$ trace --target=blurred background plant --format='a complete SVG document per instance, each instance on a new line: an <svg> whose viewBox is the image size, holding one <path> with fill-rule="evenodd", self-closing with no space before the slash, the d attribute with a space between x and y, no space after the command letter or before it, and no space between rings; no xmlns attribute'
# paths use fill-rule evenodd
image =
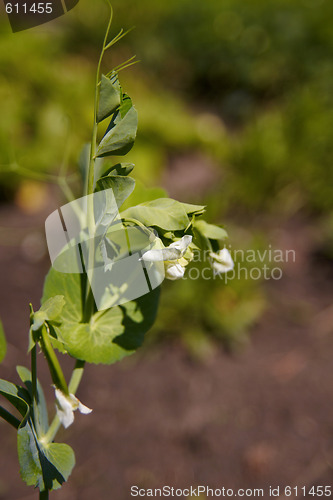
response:
<svg viewBox="0 0 333 500"><path fill-rule="evenodd" d="M333 123L333 32L331 26L333 3L329 0L303 0L296 2L281 0L204 0L162 0L155 2L144 0L135 4L122 0L114 0L114 32L136 26L112 52L109 66L120 63L136 54L140 62L121 76L139 112L139 135L129 160L136 164L136 179L149 189L161 183L173 198L208 204L210 220L226 220L232 248L263 250L276 241L277 232L294 217L303 217L315 222L318 228L318 247L320 252L331 259L333 255L332 137ZM76 165L81 146L88 138L92 120L91 98L96 58L105 26L106 10L101 2L81 1L78 6L65 16L44 26L12 35L6 18L0 18L0 96L1 102L0 141L0 195L2 200L14 199L21 209L30 212L37 211L47 197L48 189L32 180L6 173L5 165L18 163L31 171L57 172L67 150L69 164ZM260 316L265 307L265 292L259 280L232 279L226 287L220 280L203 281L187 279L176 288L169 284L163 295L161 312L153 340L163 335L180 335L193 354L201 355L213 348L211 339L218 337L232 348L246 339L249 328ZM167 333L163 326L171 315L173 327Z"/></svg>

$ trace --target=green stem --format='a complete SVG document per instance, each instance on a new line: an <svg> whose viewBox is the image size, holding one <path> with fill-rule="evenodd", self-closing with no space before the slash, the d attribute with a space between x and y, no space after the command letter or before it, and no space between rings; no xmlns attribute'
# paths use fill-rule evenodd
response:
<svg viewBox="0 0 333 500"><path fill-rule="evenodd" d="M87 274L93 269L95 256L94 241L95 228L94 211L94 203L93 196L88 196L93 194L94 190L94 176L97 146L98 120L98 114L100 95L99 83L100 81L101 66L106 47L107 41L112 23L113 11L111 6L108 1L110 8L110 16L108 26L105 35L96 73L94 109L94 118L92 135L90 151L90 155L86 193L88 197L87 202L87 206L88 228L90 241ZM87 280L87 287L86 287L84 315L82 319L83 322L88 322L95 311L95 303L89 280Z"/></svg>
<svg viewBox="0 0 333 500"><path fill-rule="evenodd" d="M68 388L70 393L75 395L81 382L84 370L85 365L85 361L77 360L70 380Z"/></svg>
<svg viewBox="0 0 333 500"><path fill-rule="evenodd" d="M58 431L61 425L60 421L57 415L56 415L53 420L48 430L43 439L44 444L45 443L49 443L53 442Z"/></svg>
<svg viewBox="0 0 333 500"><path fill-rule="evenodd" d="M111 5L110 6L110 16L108 26L105 34L102 51L101 52L97 68L95 86L94 116L93 130L92 135L89 168L88 173L87 194L92 194L94 189L94 171L96 155L98 124L97 118L98 112L100 92L99 89L101 66L104 54L106 49L106 45L110 30L112 21L113 13Z"/></svg>
<svg viewBox="0 0 333 500"><path fill-rule="evenodd" d="M41 431L39 423L39 411L38 402L37 379L37 349L35 345L31 352L31 361L32 391L33 413L34 420L35 426L37 433L37 435L41 435Z"/></svg>
<svg viewBox="0 0 333 500"><path fill-rule="evenodd" d="M36 344L31 351L31 364L32 384L32 395L34 403L36 401L37 403L37 363Z"/></svg>
<svg viewBox="0 0 333 500"><path fill-rule="evenodd" d="M54 383L64 394L69 394L67 385L62 369L52 346L47 330L45 326L42 327L41 343L41 347L49 366L52 379Z"/></svg>
<svg viewBox="0 0 333 500"><path fill-rule="evenodd" d="M92 243L90 246L88 271L94 259L93 237L95 228L93 199L92 195L94 191L94 175L97 145L98 121L97 117L98 113L100 93L99 86L101 66L107 43L112 21L113 13L110 3L108 2L110 9L110 18L104 39L103 46L98 63L96 75L95 90L94 113L94 119L90 153L89 166L86 187L86 194L88 197L88 224L89 232ZM62 383L65 382L60 366L48 337L47 332L43 332L42 339L42 347L49 363L52 375L59 379L63 378ZM77 360L68 388L63 392L68 393L75 394L78 388L82 378L85 364L83 361ZM87 279L86 300L84 310L85 312L83 321L89 321L94 311L95 304L91 288ZM58 417L55 416L44 438L46 442L52 442L54 439L61 425ZM71 196L71 192L66 194Z"/></svg>
<svg viewBox="0 0 333 500"><path fill-rule="evenodd" d="M15 428L18 429L20 424L20 421L9 412L1 406L0 407L0 418L1 416L4 420Z"/></svg>
<svg viewBox="0 0 333 500"><path fill-rule="evenodd" d="M83 315L82 322L85 323L89 323L90 319L94 315L96 306L95 305L95 301L89 281L87 281L87 295L85 301L85 309ZM91 248L90 251L91 253Z"/></svg>
<svg viewBox="0 0 333 500"><path fill-rule="evenodd" d="M49 498L49 491L47 490L43 490L45 491L40 491L39 496L39 500L48 500Z"/></svg>
<svg viewBox="0 0 333 500"><path fill-rule="evenodd" d="M70 393L75 395L81 382L84 370L85 362L77 359L68 387ZM56 415L53 420L47 432L44 437L44 442L49 443L53 441L61 425L58 416Z"/></svg>

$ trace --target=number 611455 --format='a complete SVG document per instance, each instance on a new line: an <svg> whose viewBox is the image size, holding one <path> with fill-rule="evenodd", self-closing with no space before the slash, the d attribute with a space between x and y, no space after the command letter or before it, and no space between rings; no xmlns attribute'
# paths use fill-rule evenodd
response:
<svg viewBox="0 0 333 500"><path fill-rule="evenodd" d="M6 3L6 13L9 14L15 13L18 14L51 14L53 10L51 2L43 3L45 2L36 2L31 5L27 5L27 3L20 4L18 3Z"/></svg>
<svg viewBox="0 0 333 500"><path fill-rule="evenodd" d="M332 491L331 486L314 486L310 488L308 488L304 486L300 488L296 487L285 486L284 493L285 497L288 497L293 495L297 497L299 496L297 495L304 496L308 496L319 497L324 496L329 497L332 495Z"/></svg>

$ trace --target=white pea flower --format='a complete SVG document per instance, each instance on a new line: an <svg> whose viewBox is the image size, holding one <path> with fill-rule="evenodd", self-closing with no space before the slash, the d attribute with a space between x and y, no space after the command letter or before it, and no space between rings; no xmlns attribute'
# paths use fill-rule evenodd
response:
<svg viewBox="0 0 333 500"><path fill-rule="evenodd" d="M211 252L209 254L211 261L212 267L215 275L219 274L226 273L234 268L234 263L231 256L229 251L225 248L224 248L217 253Z"/></svg>
<svg viewBox="0 0 333 500"><path fill-rule="evenodd" d="M86 406L81 403L73 394L65 395L62 391L55 387L56 405L56 409L58 417L62 425L67 429L74 421L74 411L79 410L83 414L88 414L92 412L92 410Z"/></svg>
<svg viewBox="0 0 333 500"><path fill-rule="evenodd" d="M142 260L150 262L163 261L164 263L166 279L175 280L182 278L185 272L185 268L193 258L193 252L188 248L192 241L192 236L186 235L179 240L162 249L152 249L144 253L142 257Z"/></svg>
<svg viewBox="0 0 333 500"><path fill-rule="evenodd" d="M180 279L184 276L185 270L185 266L179 263L165 263L165 274L167 279L174 280ZM188 263L184 264L187 265L187 264Z"/></svg>

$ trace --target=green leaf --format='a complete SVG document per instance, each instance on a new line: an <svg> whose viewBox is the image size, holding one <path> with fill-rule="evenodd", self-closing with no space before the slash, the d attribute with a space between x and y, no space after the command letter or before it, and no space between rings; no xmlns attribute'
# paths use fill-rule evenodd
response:
<svg viewBox="0 0 333 500"><path fill-rule="evenodd" d="M129 198L127 199L123 208L124 210L133 206L160 198L167 198L167 192L163 188L157 187L146 187L140 180L136 180L136 184L135 189Z"/></svg>
<svg viewBox="0 0 333 500"><path fill-rule="evenodd" d="M130 98L126 96L123 101L118 111L113 116L105 135L99 145L97 152L97 156L100 157L116 155L124 155L128 153L132 147L134 143L136 135L138 122L137 112L133 106Z"/></svg>
<svg viewBox="0 0 333 500"><path fill-rule="evenodd" d="M31 331L38 331L41 327L46 321L55 321L59 316L64 306L65 302L63 295L56 295L58 296L51 297L48 301L44 303L38 311L32 314L32 318Z"/></svg>
<svg viewBox="0 0 333 500"><path fill-rule="evenodd" d="M148 226L155 226L163 229L172 231L175 230L183 230L189 225L189 219L187 215L186 210L183 204L175 200L168 198L160 198L129 208L120 214L124 218L133 218Z"/></svg>
<svg viewBox="0 0 333 500"><path fill-rule="evenodd" d="M81 278L79 274L66 274L57 272L52 268L46 278L42 303L61 291L65 297L66 304L62 312L62 325L58 327L65 349L75 358L92 363L111 364L134 352L142 343L146 332L150 329L155 319L158 307L159 293L157 289L136 300L96 313L91 319L90 323L82 323L83 311L81 292Z"/></svg>
<svg viewBox="0 0 333 500"><path fill-rule="evenodd" d="M40 432L41 431L44 435L47 431L49 426L48 419L48 414L46 402L44 394L42 387L37 380L37 401L38 413L37 417L38 419ZM33 396L32 391L32 379L30 370L25 367L21 366L17 366L16 369L19 376L21 380L26 386L32 400Z"/></svg>
<svg viewBox="0 0 333 500"><path fill-rule="evenodd" d="M20 466L20 473L22 478L28 486L38 487L42 491L46 489L50 491L60 488L63 483L68 479L75 464L75 456L71 447L65 444L53 443L46 444L38 440L30 418L18 431L18 454Z"/></svg>
<svg viewBox="0 0 333 500"><path fill-rule="evenodd" d="M96 188L96 192L105 190L112 189L118 208L120 208L124 202L132 192L135 186L135 182L134 178L115 175L108 175L107 177L103 177L97 181Z"/></svg>
<svg viewBox="0 0 333 500"><path fill-rule="evenodd" d="M42 463L45 483L48 484L51 479L53 479L53 489L58 489L64 481L67 481L75 465L75 455L73 449L69 445L61 443L51 443L46 446L42 447L47 461L46 463ZM59 477L52 478L52 471L53 467L58 471ZM50 467L50 463L52 467Z"/></svg>
<svg viewBox="0 0 333 500"><path fill-rule="evenodd" d="M20 429L18 431L17 441L18 451L18 455L20 466L20 474L23 480L29 486L39 487L41 490L45 489L42 477L42 470L39 458L39 451L30 421L27 421L25 425Z"/></svg>
<svg viewBox="0 0 333 500"><path fill-rule="evenodd" d="M61 338L61 334L58 327L55 325L49 324L49 334L51 342L53 347L63 354L67 353L66 349L65 349Z"/></svg>
<svg viewBox="0 0 333 500"><path fill-rule="evenodd" d="M193 228L193 244L197 246L197 248L203 251L207 250L211 252L213 249L212 245L210 240L194 227Z"/></svg>
<svg viewBox="0 0 333 500"><path fill-rule="evenodd" d="M131 98L126 94L123 94L122 99L122 103L119 109L119 111L121 118L125 118L124 117L127 113L133 106Z"/></svg>
<svg viewBox="0 0 333 500"><path fill-rule="evenodd" d="M207 238L210 239L217 240L221 240L227 238L227 232L222 228L218 226L210 224L203 220L196 220L193 224L194 228Z"/></svg>
<svg viewBox="0 0 333 500"><path fill-rule="evenodd" d="M102 74L101 82L99 103L99 107L97 117L98 122L100 122L109 116L120 106L122 97L122 92L117 75L112 74L111 79Z"/></svg>
<svg viewBox="0 0 333 500"><path fill-rule="evenodd" d="M191 215L195 215L197 216L202 215L205 211L206 207L205 206L182 203L183 207L185 208L186 212L189 216Z"/></svg>
<svg viewBox="0 0 333 500"><path fill-rule="evenodd" d="M59 316L60 315L65 304L65 300L63 295L56 295L58 296L51 297L49 300L42 304L40 311L45 313L47 317L47 320L52 321L56 320Z"/></svg>
<svg viewBox="0 0 333 500"><path fill-rule="evenodd" d="M111 174L112 175L126 176L130 174L133 170L135 165L130 163L119 163L115 165L113 165L110 167L103 173L103 177L105 177Z"/></svg>
<svg viewBox="0 0 333 500"><path fill-rule="evenodd" d="M8 400L19 412L23 418L23 420L27 418L29 413L29 406L31 402L30 396L27 390L10 382L0 379L0 394Z"/></svg>
<svg viewBox="0 0 333 500"><path fill-rule="evenodd" d="M0 404L0 417L2 418L11 425L15 428L18 429L20 426L20 420L19 420L7 410L3 407Z"/></svg>
<svg viewBox="0 0 333 500"><path fill-rule="evenodd" d="M29 335L29 343L28 352L30 352L35 345L38 340L38 332L44 323L48 322L48 330L51 330L55 323L59 318L65 303L63 295L59 295L52 297L46 302L42 305L39 311L33 313L32 306L31 307L32 312L30 318L31 323ZM52 337L52 341L55 343L58 341Z"/></svg>
<svg viewBox="0 0 333 500"><path fill-rule="evenodd" d="M7 349L7 345L4 331L3 326L1 320L0 321L0 363L3 361L6 355Z"/></svg>

